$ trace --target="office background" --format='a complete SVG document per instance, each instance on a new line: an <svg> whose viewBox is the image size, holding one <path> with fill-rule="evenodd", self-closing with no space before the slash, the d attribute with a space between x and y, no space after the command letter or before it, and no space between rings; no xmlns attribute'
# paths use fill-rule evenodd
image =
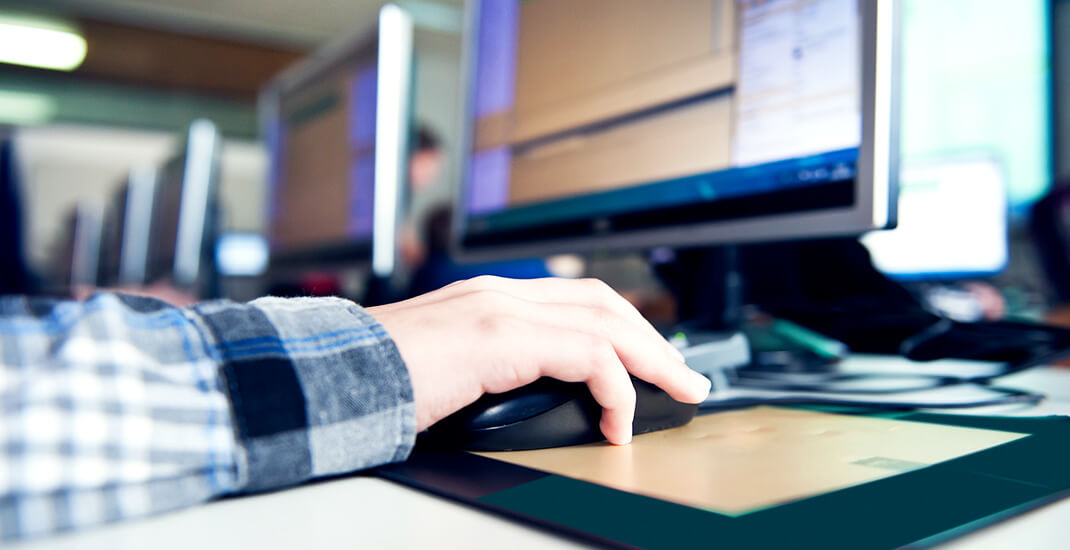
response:
<svg viewBox="0 0 1070 550"><path fill-rule="evenodd" d="M779 12L763 0L620 1L606 24L590 26L607 4L502 0L469 3L476 31L466 34L461 0L334 1L186 0L0 0L0 183L14 184L21 197L24 254L33 276L24 291L78 298L103 288L147 294L181 304L208 298L248 299L261 295L341 295L369 305L393 302L481 272L518 277L590 275L606 280L644 313L715 387L702 412L783 401L894 409L1024 405L1062 406L1059 385L1008 389L992 383L1063 356L1070 331L1016 321L1070 322L1070 1L905 0L902 140L887 139L895 127L878 73L884 59L874 1L797 2ZM22 26L59 30L86 55L52 68L18 66L10 56L47 51L43 43L9 49ZM938 358L992 360L993 374L931 374L909 362ZM856 235L887 223L887 176L899 184L899 230ZM849 352L902 356L871 372L849 371L868 359ZM980 396L918 402L917 395L965 388ZM891 393L854 391L850 385L909 380ZM597 430L568 443L599 440ZM456 435L443 438L479 450Z"/></svg>
<svg viewBox="0 0 1070 550"><path fill-rule="evenodd" d="M215 2L107 0L84 2L72 0L7 0L0 10L13 16L38 15L73 24L85 36L89 53L84 63L68 74L1 65L0 122L13 139L23 178L27 259L38 273L55 273L56 256L64 256L63 243L70 211L81 202L106 202L133 166L160 163L175 151L188 122L204 117L218 125L223 141L219 187L226 232L266 235L269 203L266 186L271 163L262 141L257 109L258 94L271 77L340 36L374 28L379 1L293 5L285 2L255 3L233 0ZM431 206L450 199L456 182L452 168L460 161L461 130L459 126L462 1L409 0L398 4L413 14L416 28L412 119L432 129L440 136L447 162L429 191L414 197L411 217L423 221ZM1053 129L1055 180L1070 176L1070 109L1064 105L1062 90L1070 89L1070 40L1062 30L1070 28L1070 2L1053 1L1054 114ZM1025 224L1011 224L1011 263L994 278L998 283L1034 290L1046 288ZM585 271L646 293L657 284L635 255L595 255L586 257ZM264 284L233 287L232 297L245 299L266 289ZM575 274L579 269L567 266L561 272Z"/></svg>
<svg viewBox="0 0 1070 550"><path fill-rule="evenodd" d="M201 116L217 123L224 138L219 190L227 219L227 230L265 234L268 160L258 134L257 95L268 79L337 36L374 29L380 1L302 3L229 1L224 2L34 1L11 0L0 3L0 13L40 15L74 23L83 30L89 48L86 60L76 71L61 74L9 65L0 65L0 126L13 131L22 172L28 259L35 269L46 272L63 233L65 215L81 200L106 201L133 166L158 163L173 153L188 122ZM436 131L451 158L456 154L459 81L461 5L458 1L401 3L418 16L415 46L420 61L416 67L415 117ZM447 199L451 192L444 177L413 206L422 212L429 204Z"/></svg>

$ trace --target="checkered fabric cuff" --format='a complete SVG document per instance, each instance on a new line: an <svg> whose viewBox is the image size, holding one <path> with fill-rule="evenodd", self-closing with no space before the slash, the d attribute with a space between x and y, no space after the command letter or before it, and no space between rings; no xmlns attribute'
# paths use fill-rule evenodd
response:
<svg viewBox="0 0 1070 550"><path fill-rule="evenodd" d="M239 487L248 492L278 488L318 477L354 471L407 458L416 434L412 387L407 369L394 343L379 323L355 303L335 298L261 299L243 305L224 302L209 303L194 307L202 323L216 339L222 378L232 403L237 437L240 443L238 462Z"/></svg>

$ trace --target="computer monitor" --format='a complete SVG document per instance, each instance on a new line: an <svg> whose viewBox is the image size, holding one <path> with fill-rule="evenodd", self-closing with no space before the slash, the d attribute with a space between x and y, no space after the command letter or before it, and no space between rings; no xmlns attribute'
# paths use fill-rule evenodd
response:
<svg viewBox="0 0 1070 550"><path fill-rule="evenodd" d="M957 17L965 5L961 0L903 0L902 79L899 228L866 236L863 240L880 271L899 280L943 280L984 277L1000 273L1009 262L1008 225L1024 217L1031 204L1047 192L1053 179L1051 1L1031 0L1009 3L992 0L969 2L969 17Z"/></svg>
<svg viewBox="0 0 1070 550"><path fill-rule="evenodd" d="M264 130L270 155L270 242L272 266L303 266L329 263L370 264L377 275L389 277L395 269L397 215L405 188L411 107L412 19L400 8L388 4L381 9L376 32L348 37L330 45L282 74L265 89L261 101Z"/></svg>
<svg viewBox="0 0 1070 550"><path fill-rule="evenodd" d="M538 255L595 248L681 247L857 234L895 222L897 0L769 0L645 2L542 0L495 0L469 3L465 79L467 85L462 166L454 227L455 241L462 258Z"/></svg>
<svg viewBox="0 0 1070 550"><path fill-rule="evenodd" d="M200 119L191 123L182 152L167 161L159 168L157 185L153 197L152 219L147 256L145 282L167 281L177 287L208 296L215 277L213 267L213 251L219 223L217 179L219 172L221 139L215 125L208 120Z"/></svg>
<svg viewBox="0 0 1070 550"><path fill-rule="evenodd" d="M131 171L125 181L115 193L108 209L102 242L100 280L103 285L140 285L146 283L146 271L156 179L156 168L152 166L142 166Z"/></svg>
<svg viewBox="0 0 1070 550"><path fill-rule="evenodd" d="M67 282L71 288L82 286L96 286L98 282L98 264L100 257L103 220L103 208L98 204L86 201L81 201L76 206L72 215L71 251Z"/></svg>

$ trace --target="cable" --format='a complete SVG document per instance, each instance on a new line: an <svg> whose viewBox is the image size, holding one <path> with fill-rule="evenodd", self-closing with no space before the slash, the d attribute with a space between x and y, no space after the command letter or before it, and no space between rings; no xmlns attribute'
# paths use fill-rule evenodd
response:
<svg viewBox="0 0 1070 550"><path fill-rule="evenodd" d="M963 377L917 373L827 373L808 374L772 373L744 369L734 372L730 382L721 386L740 390L790 392L794 395L736 397L710 401L700 405L700 410L707 411L763 405L809 405L863 408L874 410L949 409L1012 405L1034 405L1046 398L1043 393L991 385L996 379L1031 368L1036 362L1031 361L1018 364L1008 364L998 371L987 375ZM954 387L976 386L997 394L991 399L951 402L869 400L855 396L885 396ZM921 384L908 387L882 388L849 388L842 385L870 381L893 381L898 380L917 380ZM808 393L844 395L842 398L825 395L804 395Z"/></svg>
<svg viewBox="0 0 1070 550"><path fill-rule="evenodd" d="M789 396L745 397L708 401L699 406L700 412L706 412L749 407L763 405L809 405L867 409L879 411L902 411L922 409L948 409L1011 405L1036 405L1044 399L1046 395L1036 392L986 385L986 389L999 393L1001 396L988 399L965 402L947 403L872 401L846 398L841 399L818 396L793 395Z"/></svg>

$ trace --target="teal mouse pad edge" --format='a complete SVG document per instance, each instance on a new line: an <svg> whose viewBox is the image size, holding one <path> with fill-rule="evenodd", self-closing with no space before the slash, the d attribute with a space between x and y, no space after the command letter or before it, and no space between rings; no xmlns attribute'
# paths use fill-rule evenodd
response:
<svg viewBox="0 0 1070 550"><path fill-rule="evenodd" d="M932 545L1036 507L1070 489L1070 472L1056 460L1070 445L1070 420L1064 417L1018 418L963 416L916 413L897 417L901 420L1028 433L1028 437L918 470L734 517L618 490L462 452L416 452L410 462L379 469L383 477L547 528L571 537L600 544L661 548L717 543L720 547L777 548L803 543L828 548L881 548Z"/></svg>

